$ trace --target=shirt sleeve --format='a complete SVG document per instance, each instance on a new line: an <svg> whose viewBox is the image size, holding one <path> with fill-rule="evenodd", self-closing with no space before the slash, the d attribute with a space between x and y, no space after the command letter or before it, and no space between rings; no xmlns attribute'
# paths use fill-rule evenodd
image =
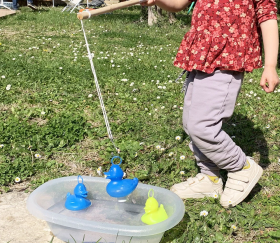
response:
<svg viewBox="0 0 280 243"><path fill-rule="evenodd" d="M255 9L258 21L259 25L260 24L265 21L271 19L276 19L277 21L277 12L276 1L274 0L254 0L255 4Z"/></svg>

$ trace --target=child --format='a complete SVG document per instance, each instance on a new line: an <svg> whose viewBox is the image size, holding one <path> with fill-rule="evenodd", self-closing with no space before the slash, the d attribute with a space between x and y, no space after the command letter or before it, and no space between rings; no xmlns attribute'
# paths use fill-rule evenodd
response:
<svg viewBox="0 0 280 243"><path fill-rule="evenodd" d="M235 104L243 79L245 71L250 72L257 68L262 68L260 37L262 33L265 55L265 64L260 85L266 93L273 92L279 81L276 71L278 48L277 8L274 0L197 0L193 15L190 31L184 37L173 65L191 72L187 81L187 88L184 101L183 120L184 129L189 135L191 139L190 147L194 154L201 171L197 176L186 181L172 186L171 190L183 198L199 198L221 194L220 204L226 208L235 206L244 200L259 180L263 172L262 168L243 152L221 128L223 119L229 118L233 113ZM156 5L170 12L175 12L185 9L192 0L149 0L141 4L146 6ZM223 192L223 185L219 172L220 168L228 171L228 178Z"/></svg>

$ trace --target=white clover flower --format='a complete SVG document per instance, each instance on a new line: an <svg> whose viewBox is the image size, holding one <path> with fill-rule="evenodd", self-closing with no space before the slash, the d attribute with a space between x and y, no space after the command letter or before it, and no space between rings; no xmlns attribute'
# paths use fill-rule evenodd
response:
<svg viewBox="0 0 280 243"><path fill-rule="evenodd" d="M134 101L138 100L136 99L138 98L133 98Z"/></svg>
<svg viewBox="0 0 280 243"><path fill-rule="evenodd" d="M90 94L89 93L88 98L90 98L94 95L92 94Z"/></svg>
<svg viewBox="0 0 280 243"><path fill-rule="evenodd" d="M183 107L180 107L180 110L183 110Z"/></svg>
<svg viewBox="0 0 280 243"><path fill-rule="evenodd" d="M238 229L237 228L235 225L231 225L231 228L234 230Z"/></svg>
<svg viewBox="0 0 280 243"><path fill-rule="evenodd" d="M184 154L183 156L182 154L180 157L181 160L184 160L185 158Z"/></svg>
<svg viewBox="0 0 280 243"><path fill-rule="evenodd" d="M173 156L174 154L175 153L171 152L167 155L169 155L169 157Z"/></svg>
<svg viewBox="0 0 280 243"><path fill-rule="evenodd" d="M151 113L148 113L148 115L151 115Z"/></svg>
<svg viewBox="0 0 280 243"><path fill-rule="evenodd" d="M158 109L155 109L156 112Z"/></svg>
<svg viewBox="0 0 280 243"><path fill-rule="evenodd" d="M240 103L239 103L236 105L240 106Z"/></svg>
<svg viewBox="0 0 280 243"><path fill-rule="evenodd" d="M118 96L118 93L115 93L116 96Z"/></svg>
<svg viewBox="0 0 280 243"><path fill-rule="evenodd" d="M251 91L248 93L252 94L255 92Z"/></svg>
<svg viewBox="0 0 280 243"><path fill-rule="evenodd" d="M159 89L162 89L162 86L158 86Z"/></svg>
<svg viewBox="0 0 280 243"><path fill-rule="evenodd" d="M6 87L6 90L10 90L11 89L11 85L9 83Z"/></svg>
<svg viewBox="0 0 280 243"><path fill-rule="evenodd" d="M254 92L254 96L257 96L256 92L255 94Z"/></svg>
<svg viewBox="0 0 280 243"><path fill-rule="evenodd" d="M157 96L157 99L160 99L160 96Z"/></svg>
<svg viewBox="0 0 280 243"><path fill-rule="evenodd" d="M177 108L177 105L174 105L173 108Z"/></svg>
<svg viewBox="0 0 280 243"><path fill-rule="evenodd" d="M35 158L41 158L41 155L39 154L35 154Z"/></svg>
<svg viewBox="0 0 280 243"><path fill-rule="evenodd" d="M159 149L162 151L163 151L166 149L164 148Z"/></svg>
<svg viewBox="0 0 280 243"><path fill-rule="evenodd" d="M252 82L253 80L254 79L250 79L249 82Z"/></svg>
<svg viewBox="0 0 280 243"><path fill-rule="evenodd" d="M181 137L180 136L176 136L175 139L177 140L181 140Z"/></svg>
<svg viewBox="0 0 280 243"><path fill-rule="evenodd" d="M165 107L166 106L162 106L161 109L164 109Z"/></svg>
<svg viewBox="0 0 280 243"><path fill-rule="evenodd" d="M0 77L4 79L6 77L3 75Z"/></svg>
<svg viewBox="0 0 280 243"><path fill-rule="evenodd" d="M129 85L132 86L134 85L134 82L133 82Z"/></svg>
<svg viewBox="0 0 280 243"><path fill-rule="evenodd" d="M17 58L12 58L12 60L15 60Z"/></svg>
<svg viewBox="0 0 280 243"><path fill-rule="evenodd" d="M186 173L184 171L180 171L180 174L183 175Z"/></svg>
<svg viewBox="0 0 280 243"><path fill-rule="evenodd" d="M144 85L145 85L145 83L141 84Z"/></svg>
<svg viewBox="0 0 280 243"><path fill-rule="evenodd" d="M256 98L259 100L262 98L258 97Z"/></svg>
<svg viewBox="0 0 280 243"><path fill-rule="evenodd" d="M125 82L129 80L127 79L121 79L121 81L125 81Z"/></svg>
<svg viewBox="0 0 280 243"><path fill-rule="evenodd" d="M111 63L115 62L113 61L115 60L111 60Z"/></svg>
<svg viewBox="0 0 280 243"><path fill-rule="evenodd" d="M4 146L4 144L0 144L0 148L3 148Z"/></svg>
<svg viewBox="0 0 280 243"><path fill-rule="evenodd" d="M64 69L61 67L59 67L59 69Z"/></svg>
<svg viewBox="0 0 280 243"><path fill-rule="evenodd" d="M164 89L166 89L166 86L161 87Z"/></svg>
<svg viewBox="0 0 280 243"><path fill-rule="evenodd" d="M149 108L145 108L146 112L148 109Z"/></svg>
<svg viewBox="0 0 280 243"><path fill-rule="evenodd" d="M161 147L162 146L158 145L157 144L156 149L161 149Z"/></svg>
<svg viewBox="0 0 280 243"><path fill-rule="evenodd" d="M16 183L18 183L22 180L18 177L16 177L15 180Z"/></svg>
<svg viewBox="0 0 280 243"><path fill-rule="evenodd" d="M144 142L140 142L139 144L140 146L146 144Z"/></svg>
<svg viewBox="0 0 280 243"><path fill-rule="evenodd" d="M200 216L202 216L206 217L208 214L209 213L205 210L204 210L200 212Z"/></svg>
<svg viewBox="0 0 280 243"><path fill-rule="evenodd" d="M41 115L45 115L45 112L43 111L41 111Z"/></svg>
<svg viewBox="0 0 280 243"><path fill-rule="evenodd" d="M170 80L169 79L169 83L172 83L174 81Z"/></svg>
<svg viewBox="0 0 280 243"><path fill-rule="evenodd" d="M100 167L102 166L98 167L97 172L100 177L102 173L102 167Z"/></svg>

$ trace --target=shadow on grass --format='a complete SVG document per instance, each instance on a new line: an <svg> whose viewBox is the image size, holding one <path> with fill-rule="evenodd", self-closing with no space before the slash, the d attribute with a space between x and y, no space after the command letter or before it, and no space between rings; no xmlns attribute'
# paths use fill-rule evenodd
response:
<svg viewBox="0 0 280 243"><path fill-rule="evenodd" d="M260 158L259 159L259 163L264 169L267 168L270 163L268 156L269 152L269 148L268 147L267 142L262 131L256 125L253 121L249 119L245 116L240 114L234 114L231 119L224 124L224 130L231 136L235 136L234 141L243 151L246 155L251 157L255 154L259 154ZM235 124L236 126L231 125Z"/></svg>
<svg viewBox="0 0 280 243"><path fill-rule="evenodd" d="M161 243L169 243L174 241L174 239L178 239L182 237L186 229L187 222L186 224L186 222L190 219L188 214L185 214L183 218L180 222L180 223L176 225L176 226L169 230L165 232L164 236L160 242Z"/></svg>

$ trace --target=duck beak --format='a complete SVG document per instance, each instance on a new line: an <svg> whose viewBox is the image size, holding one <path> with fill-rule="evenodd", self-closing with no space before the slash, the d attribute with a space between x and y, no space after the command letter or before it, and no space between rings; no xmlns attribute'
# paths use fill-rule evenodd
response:
<svg viewBox="0 0 280 243"><path fill-rule="evenodd" d="M107 172L102 173L106 176L106 179L110 179L110 174L111 173Z"/></svg>
<svg viewBox="0 0 280 243"><path fill-rule="evenodd" d="M87 197L88 193L87 191L86 191L81 194L85 199Z"/></svg>
<svg viewBox="0 0 280 243"><path fill-rule="evenodd" d="M146 213L150 213L151 212L151 208L148 206L147 205L144 209Z"/></svg>

